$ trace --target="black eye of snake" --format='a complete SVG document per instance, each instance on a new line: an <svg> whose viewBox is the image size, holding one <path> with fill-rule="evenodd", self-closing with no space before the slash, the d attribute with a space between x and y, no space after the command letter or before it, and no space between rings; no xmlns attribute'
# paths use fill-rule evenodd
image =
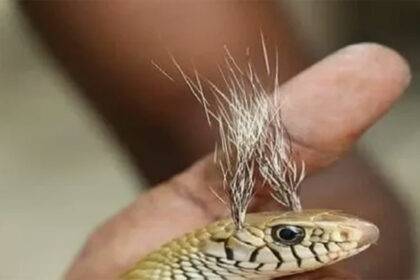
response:
<svg viewBox="0 0 420 280"><path fill-rule="evenodd" d="M303 240L305 236L305 232L303 228L297 226L287 225L279 225L272 228L272 236L275 241L282 243L286 245L295 245L299 243Z"/></svg>

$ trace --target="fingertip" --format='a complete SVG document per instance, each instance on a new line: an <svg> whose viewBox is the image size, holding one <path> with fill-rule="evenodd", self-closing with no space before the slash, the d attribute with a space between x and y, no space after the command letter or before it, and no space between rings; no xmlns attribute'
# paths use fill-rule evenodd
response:
<svg viewBox="0 0 420 280"><path fill-rule="evenodd" d="M309 166L319 167L327 165L334 161L350 148L360 135L386 113L407 88L411 77L410 68L406 60L393 49L374 43L360 43L345 47L332 54L301 73L283 86L282 91L284 98L283 112L285 123L298 148L302 150L302 156Z"/></svg>
<svg viewBox="0 0 420 280"><path fill-rule="evenodd" d="M387 46L372 42L364 42L350 45L343 48L338 51L337 54L348 57L350 59L354 59L360 61L364 61L363 65L369 68L365 69L371 73L377 70L382 76L396 82L396 85L404 89L408 86L411 80L411 71L409 63L399 52Z"/></svg>

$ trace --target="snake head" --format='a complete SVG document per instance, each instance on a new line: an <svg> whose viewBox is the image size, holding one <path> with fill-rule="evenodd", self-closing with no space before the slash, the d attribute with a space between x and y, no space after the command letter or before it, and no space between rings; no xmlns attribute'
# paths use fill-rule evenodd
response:
<svg viewBox="0 0 420 280"><path fill-rule="evenodd" d="M275 277L303 272L319 268L352 256L366 249L379 239L379 230L374 224L350 215L345 214L339 211L325 210L305 210L300 212L272 212L248 214L243 228L238 230L228 221L216 223L210 230L211 236L210 241L203 243L201 249L206 255L216 257L219 263L239 270L248 275L266 275L270 277Z"/></svg>

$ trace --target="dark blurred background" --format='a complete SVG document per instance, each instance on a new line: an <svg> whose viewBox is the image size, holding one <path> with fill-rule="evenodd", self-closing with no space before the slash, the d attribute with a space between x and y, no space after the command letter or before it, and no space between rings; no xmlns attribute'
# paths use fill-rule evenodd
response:
<svg viewBox="0 0 420 280"><path fill-rule="evenodd" d="M0 261L1 265L0 278L56 279L60 276L80 247L88 234L96 225L129 203L146 184L138 172L135 161L126 154L127 147L121 146L99 116L80 95L81 87L75 83L52 56L50 48L41 42L37 31L15 3L5 0L0 2L0 125L2 133L0 140ZM394 48L407 58L411 66L413 75L412 86L393 110L364 136L359 145L359 153L369 167L376 171L407 210L414 224L410 229L414 241L420 240L420 194L417 187L420 177L419 167L420 157L420 1L279 1L277 5L287 17L291 29L299 43L304 46L303 51L309 64L350 43L369 41L381 43ZM420 279L418 270L411 279ZM414 267L418 267L420 263L416 258Z"/></svg>

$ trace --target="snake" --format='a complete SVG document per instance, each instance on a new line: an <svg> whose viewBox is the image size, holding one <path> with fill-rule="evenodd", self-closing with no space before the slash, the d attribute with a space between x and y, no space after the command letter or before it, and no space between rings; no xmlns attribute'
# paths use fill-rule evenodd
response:
<svg viewBox="0 0 420 280"><path fill-rule="evenodd" d="M379 229L372 223L337 210L307 209L299 212L293 211L285 211L254 213L247 214L242 228L238 229L230 218L220 220L175 239L143 258L121 277L121 279L153 280L214 279L230 280L243 279L265 280L310 271L329 265L357 254L367 249L379 239Z"/></svg>

